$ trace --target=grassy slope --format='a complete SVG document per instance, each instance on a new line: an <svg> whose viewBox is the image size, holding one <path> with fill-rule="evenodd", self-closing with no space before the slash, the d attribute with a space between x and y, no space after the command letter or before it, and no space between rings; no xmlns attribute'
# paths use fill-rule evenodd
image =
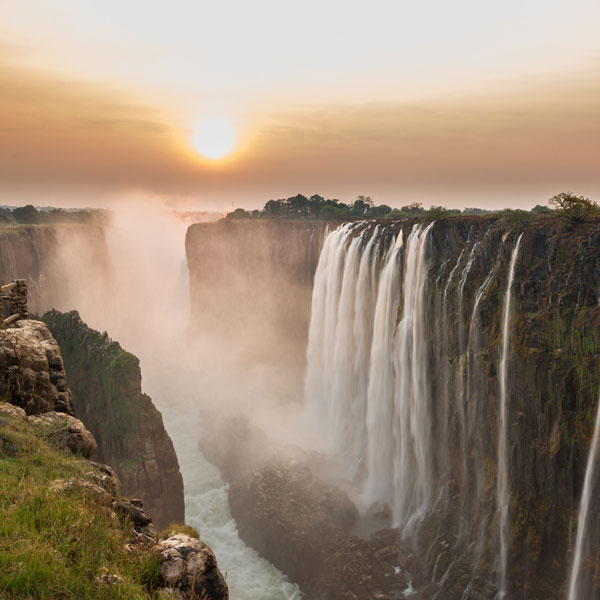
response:
<svg viewBox="0 0 600 600"><path fill-rule="evenodd" d="M138 546L132 554L124 549L132 535L131 524L120 521L99 498L79 488L57 494L48 488L55 479L82 478L94 468L90 462L50 446L36 435L31 426L0 413L0 599L32 598L64 600L121 599L133 600L150 598L158 577L158 562L149 549ZM95 583L96 577L107 571L122 577L122 583L109 586Z"/></svg>

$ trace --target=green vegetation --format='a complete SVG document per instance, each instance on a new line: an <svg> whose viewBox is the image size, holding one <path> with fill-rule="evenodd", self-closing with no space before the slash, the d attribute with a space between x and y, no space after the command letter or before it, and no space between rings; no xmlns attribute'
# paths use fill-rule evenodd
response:
<svg viewBox="0 0 600 600"><path fill-rule="evenodd" d="M574 223L580 223L600 215L600 208L596 202L582 196L576 196L571 193L561 193L549 199L549 204L562 216Z"/></svg>
<svg viewBox="0 0 600 600"><path fill-rule="evenodd" d="M39 209L30 204L25 206L12 208L6 207L0 207L0 223L7 224L45 224L68 223L78 224L101 223L105 223L106 217L104 212L96 209L92 210L77 209L75 210L67 210L59 208L49 208Z"/></svg>
<svg viewBox="0 0 600 600"><path fill-rule="evenodd" d="M196 539L200 538L198 531L194 528L186 524L172 523L170 525L158 534L158 539L162 540L179 534L183 534Z"/></svg>
<svg viewBox="0 0 600 600"><path fill-rule="evenodd" d="M44 600L149 599L158 581L158 561L149 547L138 544L125 547L132 539L132 528L129 522L117 519L104 498L83 485L74 485L58 490L51 485L58 480L72 479L77 481L94 480L93 464L50 445L39 438L28 424L2 413L0 417L0 534L0 597L4 600L39 598Z"/></svg>
<svg viewBox="0 0 600 600"><path fill-rule="evenodd" d="M495 215L510 228L522 228L535 221L544 218L566 218L575 223L581 222L600 215L600 209L596 203L588 199L568 193L561 193L549 200L549 206L537 205L529 211L508 209L494 211L470 207L460 210L433 205L426 210L420 202L413 202L399 208L393 208L384 204L378 206L370 196L359 195L351 205L335 199L327 199L319 195L306 196L299 194L285 199L269 200L262 210L248 211L239 207L225 216L227 221L257 219L280 220L312 220L339 221L353 219L411 219L418 218L428 221L436 221L459 215L474 216L486 216Z"/></svg>
<svg viewBox="0 0 600 600"><path fill-rule="evenodd" d="M147 404L141 390L139 359L123 349L118 343L111 340L106 333L101 333L90 328L81 320L76 312L63 313L51 311L41 317L51 330L60 345L61 351L69 376L69 384L73 392L73 401L76 411L85 411L85 405L93 405L95 415L111 416L103 419L88 418L87 426L99 442L109 444L113 441L119 446L138 434L140 424L141 412L147 425L155 418L159 419L160 415Z"/></svg>

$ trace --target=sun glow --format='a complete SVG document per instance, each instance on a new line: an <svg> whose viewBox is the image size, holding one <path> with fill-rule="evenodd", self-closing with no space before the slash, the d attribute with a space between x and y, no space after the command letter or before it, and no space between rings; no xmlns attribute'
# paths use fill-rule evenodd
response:
<svg viewBox="0 0 600 600"><path fill-rule="evenodd" d="M207 158L215 160L220 159L231 153L234 148L236 141L236 132L232 120L226 117L213 115L204 117L198 121L194 129L192 140L195 149L202 155Z"/></svg>

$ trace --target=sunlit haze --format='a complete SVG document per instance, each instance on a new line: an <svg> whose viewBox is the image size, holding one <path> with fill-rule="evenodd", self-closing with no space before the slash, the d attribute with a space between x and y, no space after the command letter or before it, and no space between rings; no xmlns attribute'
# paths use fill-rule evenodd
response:
<svg viewBox="0 0 600 600"><path fill-rule="evenodd" d="M192 207L222 210L232 205L259 209L269 198L318 193L348 201L363 192L396 207L415 197L427 204L509 206L535 205L562 188L596 196L600 191L596 156L600 155L600 42L595 30L600 18L600 5L593 0L484 3L467 0L457 2L306 2L299 5L271 1L206 3L93 2L26 0L3 3L0 42L1 111L0 172L5 202L29 201L78 204L84 191L92 204L111 202L126 190L146 191ZM210 147L197 125L212 115L226 115L236 132L210 134ZM210 159L222 157L234 147L237 151L215 170L215 162L198 160L198 154Z"/></svg>

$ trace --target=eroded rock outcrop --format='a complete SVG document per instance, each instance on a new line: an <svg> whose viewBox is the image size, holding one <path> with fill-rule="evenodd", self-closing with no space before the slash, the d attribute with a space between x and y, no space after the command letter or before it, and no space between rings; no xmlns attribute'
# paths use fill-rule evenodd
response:
<svg viewBox="0 0 600 600"><path fill-rule="evenodd" d="M157 549L160 565L160 574L163 581L181 592L184 598L190 598L199 597L208 600L227 600L229 596L226 583L218 567L215 556L211 549L199 540L184 534L178 534L158 543Z"/></svg>
<svg viewBox="0 0 600 600"><path fill-rule="evenodd" d="M30 423L39 429L42 435L53 442L56 446L64 446L74 453L79 454L86 458L90 458L97 448L96 442L93 436L80 420L70 415L56 412L47 412L39 415L29 417Z"/></svg>
<svg viewBox="0 0 600 600"><path fill-rule="evenodd" d="M24 409L27 414L36 414L53 411L72 414L71 393L66 383L66 373L59 346L45 324L39 321L25 319L18 321L8 328L0 331L0 395L11 403Z"/></svg>
<svg viewBox="0 0 600 600"><path fill-rule="evenodd" d="M397 532L388 528L377 529L376 519L366 524L346 492L326 479L333 471L328 459L317 452L309 452L293 445L281 447L274 443L261 431L241 417L221 420L213 414L211 429L202 437L199 446L207 458L218 466L224 479L229 482L229 507L237 524L240 537L298 584L306 600L376 600L403 598L411 580L418 581L421 592L426 588L421 572L410 550L400 540ZM414 600L428 597L415 595Z"/></svg>
<svg viewBox="0 0 600 600"><path fill-rule="evenodd" d="M65 314L51 310L42 317L60 344L73 394L73 406L76 414L92 432L98 444L96 458L111 465L116 471L122 483L125 494L139 497L158 527L162 528L173 522L184 522L183 482L173 444L164 427L161 415L147 395L142 393L139 360L103 334L89 328L80 318L76 310Z"/></svg>

